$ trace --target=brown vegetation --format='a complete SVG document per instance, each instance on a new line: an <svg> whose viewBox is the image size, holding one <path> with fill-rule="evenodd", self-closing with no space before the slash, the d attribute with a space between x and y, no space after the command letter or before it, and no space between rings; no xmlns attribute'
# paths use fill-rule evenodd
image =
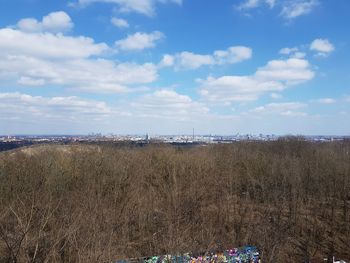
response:
<svg viewBox="0 0 350 263"><path fill-rule="evenodd" d="M42 146L0 154L0 262L106 262L119 258L226 248L249 244L258 246L262 250L263 262L323 262L322 258L334 255L350 260L350 142L316 144L298 140L282 140L268 143L248 142L185 149L162 145L150 145L146 147L119 147L81 145L59 146Z"/></svg>

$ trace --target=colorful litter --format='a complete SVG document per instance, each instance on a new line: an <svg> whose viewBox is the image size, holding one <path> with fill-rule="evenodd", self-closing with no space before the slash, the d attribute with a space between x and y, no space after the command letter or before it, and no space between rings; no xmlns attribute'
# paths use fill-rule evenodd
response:
<svg viewBox="0 0 350 263"><path fill-rule="evenodd" d="M260 263L260 255L259 251L256 247L252 246L246 246L239 248L235 248L221 252L213 252L193 254L194 253L186 253L182 255L168 255L149 257L131 259L125 260L121 260L115 262L117 263L131 263L135 262L150 263L215 263L251 263Z"/></svg>

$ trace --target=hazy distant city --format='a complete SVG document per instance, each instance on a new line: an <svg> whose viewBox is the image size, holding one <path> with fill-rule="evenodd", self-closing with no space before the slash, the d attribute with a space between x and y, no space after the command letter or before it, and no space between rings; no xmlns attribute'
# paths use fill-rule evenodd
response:
<svg viewBox="0 0 350 263"><path fill-rule="evenodd" d="M135 134L125 135L107 134L94 133L86 135L8 135L0 135L0 143L13 142L31 142L35 143L66 142L132 142L149 143L153 142L175 144L192 144L190 143L201 144L230 143L241 141L274 141L283 138L290 137L301 138L307 141L322 142L341 141L350 139L350 136L312 135L305 136L299 135L294 135L254 134L239 134L239 133L232 135L199 135L195 134L189 135L190 134L176 135L165 135Z"/></svg>

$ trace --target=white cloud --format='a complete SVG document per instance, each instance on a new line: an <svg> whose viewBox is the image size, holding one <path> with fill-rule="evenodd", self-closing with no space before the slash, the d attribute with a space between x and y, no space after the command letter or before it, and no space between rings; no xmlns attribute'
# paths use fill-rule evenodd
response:
<svg viewBox="0 0 350 263"><path fill-rule="evenodd" d="M118 6L120 12L134 12L143 14L149 16L153 16L155 13L155 4L158 3L164 3L162 4L170 3L174 3L180 5L182 4L182 0L78 0L78 5L83 6L93 3L107 3L114 4Z"/></svg>
<svg viewBox="0 0 350 263"><path fill-rule="evenodd" d="M185 51L174 55L164 55L163 59L161 63L162 66L173 66L177 69L184 69L182 70L191 69L196 69L200 67L210 65L214 65L233 64L252 58L252 51L250 48L243 46L233 46L225 50L217 50L212 53L214 54L197 54L190 52Z"/></svg>
<svg viewBox="0 0 350 263"><path fill-rule="evenodd" d="M250 10L258 8L262 6L267 5L270 9L277 8L281 8L280 15L286 19L290 20L300 16L308 14L312 12L315 7L319 4L319 0L278 0L280 1L274 0L243 0L239 5L235 6L237 10L241 11L245 13Z"/></svg>
<svg viewBox="0 0 350 263"><path fill-rule="evenodd" d="M107 106L105 102L84 99L73 96L65 97L50 97L34 96L17 92L11 93L0 93L0 116L4 117L9 116L15 116L20 120L24 121L28 118L33 119L33 118L39 121L42 119L59 119L64 121L70 119L74 119L78 121L82 118L86 120L98 117L106 117L117 112Z"/></svg>
<svg viewBox="0 0 350 263"><path fill-rule="evenodd" d="M315 39L310 45L310 50L315 51L316 51L318 56L322 56L324 57L326 56L335 50L334 45L327 39Z"/></svg>
<svg viewBox="0 0 350 263"><path fill-rule="evenodd" d="M336 100L332 98L320 98L322 99L313 100L313 101L323 104L332 104L336 103Z"/></svg>
<svg viewBox="0 0 350 263"><path fill-rule="evenodd" d="M306 57L306 53L299 51L299 48L297 47L290 48L286 47L287 48L283 48L278 52L283 55L287 55L291 58L297 58L301 59Z"/></svg>
<svg viewBox="0 0 350 263"><path fill-rule="evenodd" d="M291 48L285 47L287 48L282 48L279 52L280 54L285 55L289 55L293 53L297 52L300 50L296 47Z"/></svg>
<svg viewBox="0 0 350 263"><path fill-rule="evenodd" d="M307 107L307 104L296 102L288 102L284 103L271 103L263 106L257 107L249 112L256 114L275 114L285 116L304 116L308 115L304 112L300 111L302 109Z"/></svg>
<svg viewBox="0 0 350 263"><path fill-rule="evenodd" d="M195 69L205 65L211 65L215 63L215 61L211 55L205 55L195 54L191 52L180 52L182 53L176 55L175 58L177 62L176 67L180 68L189 69Z"/></svg>
<svg viewBox="0 0 350 263"><path fill-rule="evenodd" d="M286 111L281 113L282 116L297 117L304 117L308 115L307 113L299 111L294 111L288 110Z"/></svg>
<svg viewBox="0 0 350 263"><path fill-rule="evenodd" d="M42 21L39 21L33 18L28 18L22 19L17 23L17 27L22 31L29 32L51 32L55 33L60 32L64 32L70 30L73 26L70 16L66 13L62 11L57 11L59 12L53 12L43 17Z"/></svg>
<svg viewBox="0 0 350 263"><path fill-rule="evenodd" d="M140 65L133 63L122 63L118 64L112 61L101 59L81 59L54 61L44 60L31 57L18 56L4 58L0 62L0 70L8 73L8 76L16 80L17 79L18 84L27 85L56 85L88 91L101 93L110 92L126 92L130 90L129 85L144 84L152 82L157 78L156 66L150 63Z"/></svg>
<svg viewBox="0 0 350 263"><path fill-rule="evenodd" d="M277 91L283 90L283 85L276 81L261 81L257 80L254 76L224 76L217 79L210 77L205 80L200 81L201 84L200 93L206 100L213 102L219 102L248 101L252 101L257 100L260 95L266 92Z"/></svg>
<svg viewBox="0 0 350 263"><path fill-rule="evenodd" d="M41 23L36 20L37 19L31 18L23 18L25 19L21 19L17 24L17 27L21 30L27 32L38 32L42 31L42 27Z"/></svg>
<svg viewBox="0 0 350 263"><path fill-rule="evenodd" d="M318 0L292 0L290 1L285 1L284 5L280 14L282 16L287 19L291 19L304 15L308 14L319 4Z"/></svg>
<svg viewBox="0 0 350 263"><path fill-rule="evenodd" d="M44 86L53 85L95 92L123 92L130 91L132 85L146 84L154 81L158 78L157 67L151 63L140 64L132 63L118 63L112 60L97 58L95 56L100 56L111 49L104 43L95 43L93 39L85 37L71 37L59 34L36 32L24 32L18 29L2 28L0 32L0 78L8 80L23 86Z"/></svg>
<svg viewBox="0 0 350 263"><path fill-rule="evenodd" d="M8 28L4 28L0 30L0 48L2 56L6 55L9 56L30 56L55 59L62 59L85 58L94 55L99 55L109 50L108 46L104 43L95 44L93 39L85 37L71 37L58 34L57 35L49 33L30 33Z"/></svg>
<svg viewBox="0 0 350 263"><path fill-rule="evenodd" d="M293 58L297 58L301 59L306 57L306 53L302 52L296 52L290 56Z"/></svg>
<svg viewBox="0 0 350 263"><path fill-rule="evenodd" d="M124 19L119 18L115 17L114 17L112 18L111 19L111 23L115 26L119 28L127 28L129 27L129 23Z"/></svg>
<svg viewBox="0 0 350 263"><path fill-rule="evenodd" d="M273 60L268 62L265 66L258 69L254 75L240 76L224 76L217 78L210 77L205 80L200 80L201 85L200 94L206 99L213 102L251 101L257 100L261 95L267 92L276 92L281 91L291 86L311 80L314 76L314 72L310 69L310 65L308 61L304 59L290 58L286 60Z"/></svg>
<svg viewBox="0 0 350 263"><path fill-rule="evenodd" d="M244 2L240 4L237 8L241 10L255 8L259 6L260 2L260 0L245 0Z"/></svg>
<svg viewBox="0 0 350 263"><path fill-rule="evenodd" d="M151 94L148 94L140 98L136 101L132 103L132 107L138 116L147 117L164 118L182 120L187 120L192 118L196 116L202 116L208 113L209 109L202 103L197 102L192 100L189 96L180 94L172 90L158 90Z"/></svg>
<svg viewBox="0 0 350 263"><path fill-rule="evenodd" d="M167 55L164 55L160 63L159 64L160 67L169 67L174 65L175 61L175 60L174 56L166 54Z"/></svg>
<svg viewBox="0 0 350 263"><path fill-rule="evenodd" d="M252 56L252 49L244 46L233 46L225 50L218 50L214 52L214 58L216 62L216 64L232 64L240 62L251 58Z"/></svg>
<svg viewBox="0 0 350 263"><path fill-rule="evenodd" d="M274 99L278 99L282 98L282 95L279 93L272 93L271 92L270 97Z"/></svg>
<svg viewBox="0 0 350 263"><path fill-rule="evenodd" d="M45 85L45 80L41 78L33 78L26 76L22 76L18 79L17 83L23 86L41 86Z"/></svg>
<svg viewBox="0 0 350 263"><path fill-rule="evenodd" d="M236 7L237 9L242 11L243 10L253 9L258 7L262 5L262 4L266 4L267 5L271 8L273 8L275 6L276 2L276 0L244 0L241 4Z"/></svg>
<svg viewBox="0 0 350 263"><path fill-rule="evenodd" d="M267 80L272 81L270 80L278 81L288 86L298 84L310 80L314 77L314 72L310 69L310 65L308 61L304 59L290 58L286 60L273 60L268 62L266 66L259 68L255 74L256 77L263 80Z"/></svg>
<svg viewBox="0 0 350 263"><path fill-rule="evenodd" d="M149 33L138 32L132 35L128 35L128 37L124 39L115 42L116 45L119 49L127 51L131 51L133 50L138 51L149 48L153 48L155 47L157 42L165 37L164 34L158 31L154 31L154 32L147 34Z"/></svg>

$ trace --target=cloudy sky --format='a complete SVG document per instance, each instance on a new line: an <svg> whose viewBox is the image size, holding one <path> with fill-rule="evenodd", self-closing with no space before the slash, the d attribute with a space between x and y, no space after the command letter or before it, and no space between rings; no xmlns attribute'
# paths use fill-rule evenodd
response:
<svg viewBox="0 0 350 263"><path fill-rule="evenodd" d="M72 0L68 1L26 0L1 0L0 5L0 134L86 134L94 132L121 134L191 134L193 127L198 134L234 134L238 133L291 134L323 134L350 135L350 0L120 0Z"/></svg>

